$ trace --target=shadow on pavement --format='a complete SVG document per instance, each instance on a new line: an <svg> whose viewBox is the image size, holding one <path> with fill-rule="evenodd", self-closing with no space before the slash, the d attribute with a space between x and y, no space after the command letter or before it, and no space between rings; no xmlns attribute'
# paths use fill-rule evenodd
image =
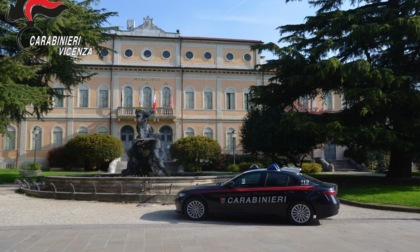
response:
<svg viewBox="0 0 420 252"><path fill-rule="evenodd" d="M233 225L256 226L254 225L263 226L296 226L289 223L288 220L283 218L270 216L213 216L209 217L204 220L200 221L196 221L190 220L186 217L178 213L173 210L162 210L144 214L139 218L142 220L160 222L166 222L169 224L186 224L209 225ZM305 226L317 226L321 225L318 219L314 219L311 223Z"/></svg>

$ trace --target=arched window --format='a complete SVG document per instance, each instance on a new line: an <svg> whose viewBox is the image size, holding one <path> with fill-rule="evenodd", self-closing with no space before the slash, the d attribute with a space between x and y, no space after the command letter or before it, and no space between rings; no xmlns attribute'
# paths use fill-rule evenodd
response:
<svg viewBox="0 0 420 252"><path fill-rule="evenodd" d="M243 100L244 104L243 105L244 110L249 111L253 107L251 102L250 99L251 98L250 95L249 89L245 89L243 95L244 95Z"/></svg>
<svg viewBox="0 0 420 252"><path fill-rule="evenodd" d="M53 88L54 92L53 105L54 108L60 108L64 107L64 88L61 87L61 85L57 85L57 86Z"/></svg>
<svg viewBox="0 0 420 252"><path fill-rule="evenodd" d="M187 88L185 91L185 109L194 109L194 90L191 88Z"/></svg>
<svg viewBox="0 0 420 252"><path fill-rule="evenodd" d="M109 91L107 87L105 86L103 86L99 88L98 93L98 107L101 108L108 108L109 106Z"/></svg>
<svg viewBox="0 0 420 252"><path fill-rule="evenodd" d="M207 127L208 128L205 128L203 135L212 139L213 139L214 135L213 137L213 130L211 128Z"/></svg>
<svg viewBox="0 0 420 252"><path fill-rule="evenodd" d="M213 93L211 89L210 88L206 88L205 90L204 88L203 99L203 108L206 109L213 109Z"/></svg>
<svg viewBox="0 0 420 252"><path fill-rule="evenodd" d="M83 126L82 126L78 128L77 133L78 134L82 134L87 135L88 133L88 128L87 128Z"/></svg>
<svg viewBox="0 0 420 252"><path fill-rule="evenodd" d="M146 108L151 108L152 106L152 91L150 87L147 87L143 88L143 106Z"/></svg>
<svg viewBox="0 0 420 252"><path fill-rule="evenodd" d="M32 131L32 144L31 149L34 150L40 150L42 145L42 129L40 127L36 126Z"/></svg>
<svg viewBox="0 0 420 252"><path fill-rule="evenodd" d="M226 105L226 109L229 110L235 110L235 90L234 90L231 88L230 88L226 90L226 99L225 101Z"/></svg>
<svg viewBox="0 0 420 252"><path fill-rule="evenodd" d="M7 129L7 133L9 134L5 134L3 139L4 143L4 150L15 150L16 148L16 131L14 127L8 126Z"/></svg>
<svg viewBox="0 0 420 252"><path fill-rule="evenodd" d="M102 126L97 129L97 133L106 134L110 133L108 132L108 128L104 126Z"/></svg>
<svg viewBox="0 0 420 252"><path fill-rule="evenodd" d="M163 100L162 98L163 103L162 106L166 108L172 107L171 106L171 92L169 88L168 87L164 87L162 90L162 96Z"/></svg>
<svg viewBox="0 0 420 252"><path fill-rule="evenodd" d="M232 128L228 128L226 132L226 149L229 150L233 150L236 144L236 138L237 132Z"/></svg>
<svg viewBox="0 0 420 252"><path fill-rule="evenodd" d="M325 94L324 101L324 109L327 110L333 110L333 93L331 92L329 92Z"/></svg>
<svg viewBox="0 0 420 252"><path fill-rule="evenodd" d="M63 142L63 131L60 127L56 127L53 129L52 136L52 148L62 146Z"/></svg>
<svg viewBox="0 0 420 252"><path fill-rule="evenodd" d="M124 88L123 95L123 107L133 107L133 93L132 88L127 86L127 87Z"/></svg>
<svg viewBox="0 0 420 252"><path fill-rule="evenodd" d="M79 107L86 108L87 108L89 104L88 105L89 97L89 91L87 87L82 85L82 86L79 87Z"/></svg>
<svg viewBox="0 0 420 252"><path fill-rule="evenodd" d="M184 134L186 136L184 137L193 136L195 135L194 130L193 128L189 127L187 128L186 129Z"/></svg>

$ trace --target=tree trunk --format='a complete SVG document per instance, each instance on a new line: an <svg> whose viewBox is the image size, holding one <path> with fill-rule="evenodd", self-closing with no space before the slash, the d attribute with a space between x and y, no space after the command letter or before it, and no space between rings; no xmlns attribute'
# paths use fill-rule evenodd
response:
<svg viewBox="0 0 420 252"><path fill-rule="evenodd" d="M393 149L392 151L391 149L390 162L387 177L392 178L411 178L412 164L412 158L407 156L404 152L404 151Z"/></svg>

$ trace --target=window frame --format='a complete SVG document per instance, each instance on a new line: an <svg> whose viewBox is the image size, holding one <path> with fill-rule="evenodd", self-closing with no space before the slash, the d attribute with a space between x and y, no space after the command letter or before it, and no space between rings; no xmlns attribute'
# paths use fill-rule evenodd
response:
<svg viewBox="0 0 420 252"><path fill-rule="evenodd" d="M109 96L110 92L107 86L100 86L98 90L98 97L97 95L98 103L98 108L109 108ZM106 104L104 104L102 98L102 94L105 90L106 94Z"/></svg>
<svg viewBox="0 0 420 252"><path fill-rule="evenodd" d="M225 93L225 104L226 110L236 110L236 91L234 89L230 88L228 88Z"/></svg>
<svg viewBox="0 0 420 252"><path fill-rule="evenodd" d="M184 92L185 94L184 102L185 101L184 109L195 109L195 90L193 88L189 87L190 88L186 88Z"/></svg>
<svg viewBox="0 0 420 252"><path fill-rule="evenodd" d="M209 88L205 88L203 91L203 109L210 110L214 109L213 102L213 90ZM207 94L210 94L210 96L207 96ZM208 99L209 97L210 99L209 101ZM211 106L206 106L209 105ZM210 100L210 104L209 103Z"/></svg>
<svg viewBox="0 0 420 252"><path fill-rule="evenodd" d="M5 151L9 151L16 150L17 143L16 145L16 143L17 129L11 126L7 126L7 133L12 136L8 136L6 133L3 137L3 148Z"/></svg>
<svg viewBox="0 0 420 252"><path fill-rule="evenodd" d="M63 145L63 140L64 132L62 128L58 126L55 126L52 131L51 134L51 144L52 148L54 148L59 147ZM57 139L56 133L61 133L61 136L58 138Z"/></svg>
<svg viewBox="0 0 420 252"><path fill-rule="evenodd" d="M79 87L78 92L79 93L78 106L80 108L89 108L89 88L83 85Z"/></svg>

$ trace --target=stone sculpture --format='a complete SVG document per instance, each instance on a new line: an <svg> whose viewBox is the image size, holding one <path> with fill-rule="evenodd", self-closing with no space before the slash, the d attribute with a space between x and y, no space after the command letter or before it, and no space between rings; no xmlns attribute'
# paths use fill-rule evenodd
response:
<svg viewBox="0 0 420 252"><path fill-rule="evenodd" d="M163 151L161 147L160 137L160 133L154 133L148 122L149 117L154 113L152 112L147 112L141 109L136 109L135 113L136 117L136 123L137 137L133 141L132 147L127 152L129 158L126 169L122 171L122 176L147 176L151 175L160 176L166 176L167 174L163 161Z"/></svg>

